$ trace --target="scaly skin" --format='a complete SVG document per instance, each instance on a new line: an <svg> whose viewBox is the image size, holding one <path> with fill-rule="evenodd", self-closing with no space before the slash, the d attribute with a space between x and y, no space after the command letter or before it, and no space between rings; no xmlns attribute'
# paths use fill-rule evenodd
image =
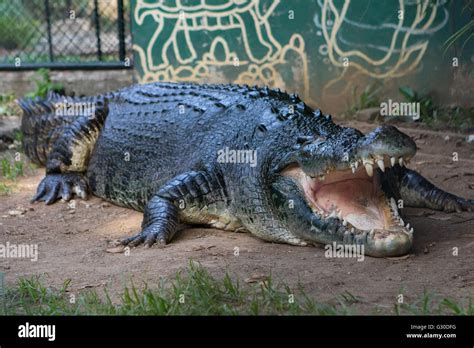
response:
<svg viewBox="0 0 474 348"><path fill-rule="evenodd" d="M317 186L317 177L349 170L357 164L364 166L382 186L385 198L404 199L407 205L427 207L447 211L472 209L474 202L445 193L427 182L418 174L403 167L403 160L408 161L415 153L415 144L409 137L391 126L383 126L366 135L355 129L338 126L319 110L313 111L296 96L265 88L231 85L207 85L162 83L134 86L91 99L98 104L94 117L77 116L73 119L54 116L51 112L59 97L52 95L45 101L22 101L21 105L25 111L23 124L27 154L38 162L46 165L46 174L33 201L44 201L49 204L60 198L68 200L75 194L85 197L88 192L117 204L144 212L142 231L135 236L124 239L122 243L130 246L165 244L172 239L180 223L212 226L229 230L245 230L265 240L296 245L331 243L364 245L366 254L376 256L400 255L409 251L413 240L413 233L403 225L385 230L358 230L339 217L328 216L314 207L305 185L308 181ZM255 165L218 162L217 152L226 147L233 150L255 150L258 157ZM57 132L51 142L45 142L45 133ZM41 127L40 118L46 118L50 127ZM376 160L381 158L384 172L377 168ZM384 167L383 162L392 159L397 163ZM288 169L296 166L298 170L287 174Z"/></svg>

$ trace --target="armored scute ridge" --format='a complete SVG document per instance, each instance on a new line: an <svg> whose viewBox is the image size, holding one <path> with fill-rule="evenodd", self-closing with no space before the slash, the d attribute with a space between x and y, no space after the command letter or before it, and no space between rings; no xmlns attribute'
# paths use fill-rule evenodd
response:
<svg viewBox="0 0 474 348"><path fill-rule="evenodd" d="M356 129L337 126L329 116L307 106L298 96L272 89L234 85L206 85L175 83L154 83L134 86L102 96L86 98L66 98L52 94L45 100L24 100L19 103L25 112L22 122L25 149L31 160L46 166L46 176L40 184L33 201L43 201L50 204L61 198L67 201L74 195L84 198L90 193L119 205L145 212L141 231L137 235L123 239L121 243L129 246L163 244L171 241L180 224L205 225L231 231L247 231L265 240L299 245L336 243L342 245L360 244L367 255L376 256L393 256L407 253L413 243L413 229L403 216L398 204L401 199L405 206L425 207L449 212L473 209L474 202L442 191L415 172L405 167L415 154L416 145L409 137L392 126L382 126L365 135ZM88 103L94 104L92 115L79 111L74 114L57 113L57 103Z"/></svg>

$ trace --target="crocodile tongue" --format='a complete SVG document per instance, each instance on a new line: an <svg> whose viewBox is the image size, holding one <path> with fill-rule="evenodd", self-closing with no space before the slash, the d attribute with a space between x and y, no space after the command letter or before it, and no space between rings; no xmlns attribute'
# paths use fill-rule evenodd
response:
<svg viewBox="0 0 474 348"><path fill-rule="evenodd" d="M313 181L312 190L314 205L325 213L329 214L334 211L341 214L343 218L353 226L360 230L382 229L388 227L385 220L384 211L385 199L380 187L379 177L376 173L372 178L368 176L363 168L354 174L350 171L336 172L327 176L326 180L321 182L317 181Z"/></svg>
<svg viewBox="0 0 474 348"><path fill-rule="evenodd" d="M303 173L299 167L295 167L282 173L295 178L303 188L307 199L315 212L325 217L332 216L336 216L347 221L351 225L360 230L369 231L373 229L378 230L390 229L396 223L392 220L389 206L380 185L380 177L376 171L372 177L368 176L364 168L361 167L353 173L349 170L341 171L333 171L327 174L324 180L313 179Z"/></svg>

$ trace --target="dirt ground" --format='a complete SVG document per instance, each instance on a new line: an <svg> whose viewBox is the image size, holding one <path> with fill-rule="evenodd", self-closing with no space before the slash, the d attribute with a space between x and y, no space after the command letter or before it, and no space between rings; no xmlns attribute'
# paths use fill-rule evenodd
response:
<svg viewBox="0 0 474 348"><path fill-rule="evenodd" d="M322 301L332 301L335 295L348 291L360 299L359 310L363 313L371 313L374 307L391 308L402 288L408 302L426 291L464 301L474 298L474 212L447 214L420 209L407 209L408 220L415 229L414 247L408 257L385 259L366 257L362 263L354 259L332 259L324 257L324 249L315 247L299 247L268 243L246 234L207 229L189 229L182 232L165 248L154 247L150 249L139 247L131 250L130 255L106 252L112 240L136 233L141 225L141 214L132 210L116 207L97 198L91 198L87 201L76 200L76 209L70 209L64 201L48 206L28 203L45 171L41 168L36 175L19 179L16 189L8 196L0 196L0 243L39 244L39 261L11 259L0 259L0 272L4 272L7 285L13 285L19 277L41 274L54 286L59 286L68 278L72 279L72 291L106 286L113 293L118 293L132 280L137 285L143 280L156 285L160 277L169 277L187 266L190 259L198 261L218 278L227 270L241 280L271 274L276 281L283 281L294 287L299 281L307 293ZM453 193L474 199L474 144L465 141L465 136L448 133L439 133L405 125L400 128L416 140L419 150L410 167L419 171L438 186ZM352 123L351 125L364 131L372 129L374 125ZM21 215L10 214L16 210L27 210ZM453 161L453 151L458 153L458 161ZM234 255L235 247L239 247L239 256ZM458 248L458 256L453 255L454 247Z"/></svg>

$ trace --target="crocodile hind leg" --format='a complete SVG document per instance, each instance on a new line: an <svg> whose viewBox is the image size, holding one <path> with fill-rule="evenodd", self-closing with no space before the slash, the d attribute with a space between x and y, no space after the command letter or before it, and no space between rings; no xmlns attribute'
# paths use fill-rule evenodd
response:
<svg viewBox="0 0 474 348"><path fill-rule="evenodd" d="M102 102L97 102L95 113L91 116L80 116L74 121L66 127L64 133L53 143L51 151L48 155L46 165L46 175L43 179L38 187L36 195L33 197L32 202L43 201L47 204L51 204L61 198L66 201L70 200L74 194L83 199L87 198L87 182L84 175L90 156L105 120L107 113L107 105Z"/></svg>
<svg viewBox="0 0 474 348"><path fill-rule="evenodd" d="M190 224L211 225L225 215L227 204L225 200L225 189L222 180L216 175L204 170L202 171L191 171L177 176L160 188L148 202L145 209L141 232L133 236L121 240L121 244L133 247L142 244L150 246L156 243L164 245L171 241L180 223ZM228 219L230 225L232 219Z"/></svg>

